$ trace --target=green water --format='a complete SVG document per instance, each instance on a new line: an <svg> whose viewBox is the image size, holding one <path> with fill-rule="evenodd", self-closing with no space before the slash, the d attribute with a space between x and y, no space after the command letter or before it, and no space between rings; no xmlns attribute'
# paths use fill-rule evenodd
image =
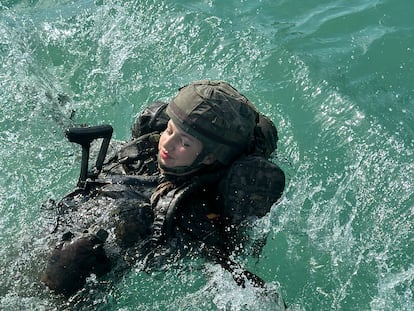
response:
<svg viewBox="0 0 414 311"><path fill-rule="evenodd" d="M50 198L59 199L74 187L79 171L80 151L64 139L64 128L77 124L113 124L115 139L128 140L132 122L143 106L155 100L169 100L179 86L194 80L207 78L228 80L253 101L261 111L270 116L278 127L280 139L277 160L287 174L288 184L281 202L274 206L270 214L257 224L251 238L268 234L268 240L259 259L243 258L243 265L263 278L272 287L276 287L292 310L414 310L414 165L413 161L414 81L414 2L410 0L317 0L304 1L262 0L198 1L32 0L20 1L2 0L0 6L0 207L0 310L60 310L65 308L93 310L274 310L271 301L252 290L237 287L226 272L211 264L203 265L196 259L150 276L134 270L108 289L84 295L80 303L63 301L47 292L37 280L50 247L48 236L54 220L54 213L43 205ZM58 101L58 94L68 95L69 101Z"/></svg>

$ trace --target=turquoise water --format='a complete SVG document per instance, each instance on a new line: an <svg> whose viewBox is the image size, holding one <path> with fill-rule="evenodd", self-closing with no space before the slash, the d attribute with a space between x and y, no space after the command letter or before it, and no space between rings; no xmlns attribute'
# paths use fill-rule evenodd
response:
<svg viewBox="0 0 414 311"><path fill-rule="evenodd" d="M66 302L48 293L37 280L50 247L48 238L55 214L45 204L49 198L59 199L75 186L79 172L80 150L65 141L63 130L74 124L113 124L115 139L128 140L132 121L143 106L155 100L168 100L180 85L202 78L225 79L237 87L277 124L280 136L277 161L287 172L288 184L282 200L255 228L251 237L269 235L260 258L242 258L243 265L266 280L269 286L277 288L292 310L414 310L414 165L413 161L414 81L414 2L410 0L311 0L307 1L261 0L198 1L34 0L18 1L2 0L0 6L0 241L0 310L46 310L67 308L93 310L273 310L273 306L263 294L237 287L226 272L213 264L202 265L196 259L150 276L134 270L108 289L84 294L79 302ZM57 100L63 93L69 100Z"/></svg>

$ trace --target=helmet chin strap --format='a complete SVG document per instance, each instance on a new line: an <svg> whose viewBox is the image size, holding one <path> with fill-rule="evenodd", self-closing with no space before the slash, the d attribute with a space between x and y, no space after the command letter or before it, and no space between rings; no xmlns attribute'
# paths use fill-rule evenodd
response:
<svg viewBox="0 0 414 311"><path fill-rule="evenodd" d="M157 156L158 164L158 165L162 173L166 175L182 176L191 174L207 166L206 164L202 163L207 154L203 151L196 157L196 158L191 165L187 166L178 166L171 168L172 167L167 167L161 163L159 156L159 152Z"/></svg>

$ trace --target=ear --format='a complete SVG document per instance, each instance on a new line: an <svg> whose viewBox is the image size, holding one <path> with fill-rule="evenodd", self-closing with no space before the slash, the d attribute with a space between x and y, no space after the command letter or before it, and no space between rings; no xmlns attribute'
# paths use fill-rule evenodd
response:
<svg viewBox="0 0 414 311"><path fill-rule="evenodd" d="M205 157L202 161L201 163L206 165L210 165L214 163L216 161L216 157L212 154L211 153L206 156Z"/></svg>

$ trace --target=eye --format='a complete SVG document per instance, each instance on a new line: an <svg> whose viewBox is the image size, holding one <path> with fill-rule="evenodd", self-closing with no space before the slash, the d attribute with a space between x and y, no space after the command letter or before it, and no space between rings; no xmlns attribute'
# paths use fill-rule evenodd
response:
<svg viewBox="0 0 414 311"><path fill-rule="evenodd" d="M190 143L184 140L182 140L182 146L188 148L186 147L191 147Z"/></svg>

